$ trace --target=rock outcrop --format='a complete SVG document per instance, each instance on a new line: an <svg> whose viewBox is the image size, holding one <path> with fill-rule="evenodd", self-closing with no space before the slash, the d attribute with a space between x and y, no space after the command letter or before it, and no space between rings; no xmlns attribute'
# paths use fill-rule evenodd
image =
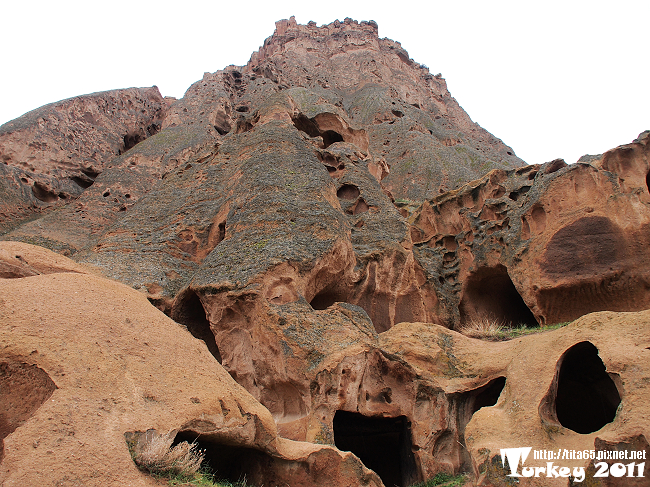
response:
<svg viewBox="0 0 650 487"><path fill-rule="evenodd" d="M407 486L441 472L467 472L473 484L502 485L499 449L531 443L539 449L647 448L648 424L644 413L648 314L611 314L650 309L650 193L647 131L632 143L569 166L562 160L527 167L507 146L472 122L448 92L444 80L410 59L399 43L379 38L374 22L338 21L325 26L299 25L293 19L277 22L275 32L245 66L206 74L179 100L163 99L155 88L122 90L67 100L30 113L0 128L0 233L0 278L5 361L1 373L16 387L6 401L12 413L0 423L5 447L1 474L8 485L25 485L43 479L27 469L29 462L45 462L64 483L63 459L74 458L73 470L88 486L96 482L85 466L102 444L110 453L98 471L104 479L148 485L128 456L128 449L149 436L173 431L178 440L197 438L211 452L211 465L268 485L381 485ZM487 343L461 335L462 326L483 320L536 327L570 321L597 310L569 326L503 343ZM35 441L37 431L51 424L44 447ZM40 245L72 258L68 259L20 242ZM565 392L571 387L583 392L582 399ZM31 397L19 408L12 397Z"/></svg>
<svg viewBox="0 0 650 487"><path fill-rule="evenodd" d="M213 468L236 482L242 475L259 485L382 485L378 477L363 466L356 457L322 445L292 442L279 437L271 415L227 374L201 342L156 309L141 294L121 284L84 272L77 263L30 245L0 243L0 265L18 258L24 265L22 272L0 279L0 344L0 383L2 387L0 424L1 444L0 484L7 486L44 485L79 485L90 486L123 485L143 486L160 484L137 469L130 456L127 442L150 430L175 434L177 440L198 440Z"/></svg>

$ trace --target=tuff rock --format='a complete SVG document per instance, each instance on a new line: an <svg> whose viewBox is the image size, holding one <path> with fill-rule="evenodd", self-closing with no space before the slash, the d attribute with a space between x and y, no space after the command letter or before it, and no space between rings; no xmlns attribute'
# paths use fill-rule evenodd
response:
<svg viewBox="0 0 650 487"><path fill-rule="evenodd" d="M298 25L293 18L276 23L276 30L246 65L206 74L179 100L163 99L156 88L120 90L70 99L34 111L0 128L0 192L0 271L3 305L4 375L20 395L32 388L34 400L4 422L5 457L0 465L8 486L37 482L38 473L23 473L26 464L46 461L54 469L81 446L107 444L118 473L105 461L100 472L117 482L151 483L129 459L127 444L134 448L151 436L171 432L179 439L203 438L214 467L220 457L232 459L233 470L263 485L410 485L441 472L468 473L471 485L507 485L498 449L533 444L538 449L648 448L646 362L650 287L648 243L650 216L648 132L629 144L569 166L562 159L529 167L507 146L473 122L448 92L444 79L415 62L397 42L379 38L375 22L338 21L324 26ZM484 320L541 327L579 319L569 326L497 344L463 336L463 327ZM45 438L55 446L45 451L25 446L47 421L55 422ZM74 473L90 486L94 481L81 453ZM565 480L522 479L522 485L568 485ZM97 346L91 366L82 358ZM59 419L75 433L64 437ZM599 482L587 468L588 482Z"/></svg>

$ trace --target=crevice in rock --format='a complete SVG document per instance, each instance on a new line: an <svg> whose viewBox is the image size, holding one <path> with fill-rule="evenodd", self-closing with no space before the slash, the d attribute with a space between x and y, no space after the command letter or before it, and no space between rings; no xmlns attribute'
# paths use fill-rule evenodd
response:
<svg viewBox="0 0 650 487"><path fill-rule="evenodd" d="M126 152L132 148L139 143L147 138L141 134L137 133L127 133L123 138L123 145L122 149L117 153L121 155Z"/></svg>
<svg viewBox="0 0 650 487"><path fill-rule="evenodd" d="M205 455L202 466L214 475L216 479L237 483L245 479L248 485L274 485L273 480L273 465L275 461L271 456L264 452L252 448L222 443L207 436L190 430L186 430L177 433L172 446L184 441L197 444L199 449L203 451Z"/></svg>
<svg viewBox="0 0 650 487"><path fill-rule="evenodd" d="M44 370L36 366L11 358L0 359L0 462L4 456L4 446L3 442L5 438L28 420L44 402L48 400L56 389L56 385Z"/></svg>
<svg viewBox="0 0 650 487"><path fill-rule="evenodd" d="M614 421L621 398L617 387L615 383L598 354L598 350L591 342L585 341L573 346L566 351L558 362L555 376L549 392L540 405L540 414L544 419L553 423L558 423L564 427L580 434L588 434L599 430L608 424Z"/></svg>
<svg viewBox="0 0 650 487"><path fill-rule="evenodd" d="M335 413L333 421L334 439L336 447L344 451L350 451L360 458L364 465L377 473L386 486L406 487L420 480L415 458L412 451L411 424L405 416L401 416L393 418L377 417L370 417L357 413L339 410Z"/></svg>
<svg viewBox="0 0 650 487"><path fill-rule="evenodd" d="M508 274L506 267L502 265L479 269L467 277L464 293L459 306L461 323L468 323L474 320L487 319L496 321L501 324L516 326L522 324L529 326L539 326L536 319L519 294Z"/></svg>
<svg viewBox="0 0 650 487"><path fill-rule="evenodd" d="M171 317L177 322L183 324L194 337L203 341L206 345L208 349L218 362L222 364L222 358L204 308L198 295L193 291L188 289L181 294L177 305L173 308Z"/></svg>
<svg viewBox="0 0 650 487"><path fill-rule="evenodd" d="M57 193L53 190L47 185L38 181L35 181L32 187L32 193L37 199L46 203L51 203L56 201L59 199Z"/></svg>
<svg viewBox="0 0 650 487"><path fill-rule="evenodd" d="M72 176L70 179L76 184L82 188L85 189L89 188L95 182L94 179L93 179L88 176L84 174L79 174L81 175Z"/></svg>

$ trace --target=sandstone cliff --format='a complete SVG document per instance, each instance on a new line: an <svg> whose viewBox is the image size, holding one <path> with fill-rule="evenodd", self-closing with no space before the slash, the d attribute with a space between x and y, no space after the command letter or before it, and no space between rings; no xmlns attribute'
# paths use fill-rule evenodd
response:
<svg viewBox="0 0 650 487"><path fill-rule="evenodd" d="M537 449L647 448L649 426L644 412L648 318L650 279L647 229L650 222L648 132L628 144L570 166L561 160L528 167L503 143L472 122L449 93L442 78L412 60L397 42L379 38L374 22L338 21L325 26L299 25L292 19L282 21L246 65L206 74L179 100L163 99L156 88L120 90L70 99L36 110L0 128L0 239L0 276L7 309L3 316L6 376L18 383L16 397L39 377L33 405L12 415L3 434L7 451L1 465L7 485L24 485L26 463L41 461L42 451L23 451L48 417L67 417L77 432L102 430L120 467L119 482L150 482L130 461L122 436L175 431L180 439L203 434L208 449L251 453L256 460L239 468L263 485L410 485L441 472L467 472L471 484L502 485L507 477L499 467L499 449L534 442ZM610 312L584 317L568 327L503 343L488 343L461 335L464 326L485 320L536 327L571 321L595 311ZM75 395L75 387L95 387L92 367L87 378L76 377L84 366L65 349L77 329L79 353L96 344L107 357L97 362L119 385L102 384L99 392ZM76 400L94 415L97 400L119 395L109 422L82 420L69 411ZM77 450L67 444L48 460L53 468ZM93 486L83 455L74 472ZM94 308L101 310L101 326L91 324ZM28 245L33 243L70 257L73 261ZM589 401L564 392L575 385ZM184 358L163 366L163 358L179 353ZM101 303L123 303L111 312ZM73 441L49 435L47 442ZM52 353L30 355L46 346ZM374 448L360 448L368 437ZM50 396L63 402L44 405Z"/></svg>

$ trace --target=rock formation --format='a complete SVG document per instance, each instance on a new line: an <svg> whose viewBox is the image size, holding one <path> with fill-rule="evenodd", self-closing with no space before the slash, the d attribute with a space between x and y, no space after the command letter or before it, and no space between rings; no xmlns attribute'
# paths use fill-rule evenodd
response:
<svg viewBox="0 0 650 487"><path fill-rule="evenodd" d="M643 412L647 315L592 314L565 328L503 343L487 343L458 334L464 325L486 319L509 325L543 326L570 321L595 311L639 311L650 308L648 234L650 219L648 132L632 143L569 166L562 160L527 167L510 148L472 122L447 90L444 80L412 60L397 42L379 38L376 23L347 20L319 27L280 20L274 33L246 65L206 74L179 100L163 99L155 88L122 90L66 100L34 111L0 128L0 239L0 281L15 312L2 317L18 331L7 334L5 377L17 377L16 396L37 382L34 401L4 422L5 457L1 464L6 481L24 485L23 462L41 461L41 450L24 453L26 439L51 417L69 418L75 429L110 444L119 469L114 481L149 482L129 460L124 434L133 445L150 434L174 431L180 440L201 434L210 448L241 464L228 447L252 455L251 464L239 469L264 485L380 485L409 485L442 472L467 472L474 484L501 485L499 449L532 443L542 448L647 447L648 425ZM96 347L108 357L90 368L66 349L79 318L79 354ZM99 397L108 393L116 416L91 426L70 404L94 414ZM47 461L53 466L76 451L73 438L49 439L64 447ZM591 400L584 401L564 392L575 385ZM357 459L332 447L353 452L380 477L364 469ZM68 259L25 244L36 244L72 258ZM38 293L49 296L39 308L33 300ZM163 358L179 355L181 360L163 366ZM107 385L105 375L114 376L119 385ZM81 462L77 471L91 485ZM25 317L37 309L38 323ZM91 275L91 270L122 284Z"/></svg>

